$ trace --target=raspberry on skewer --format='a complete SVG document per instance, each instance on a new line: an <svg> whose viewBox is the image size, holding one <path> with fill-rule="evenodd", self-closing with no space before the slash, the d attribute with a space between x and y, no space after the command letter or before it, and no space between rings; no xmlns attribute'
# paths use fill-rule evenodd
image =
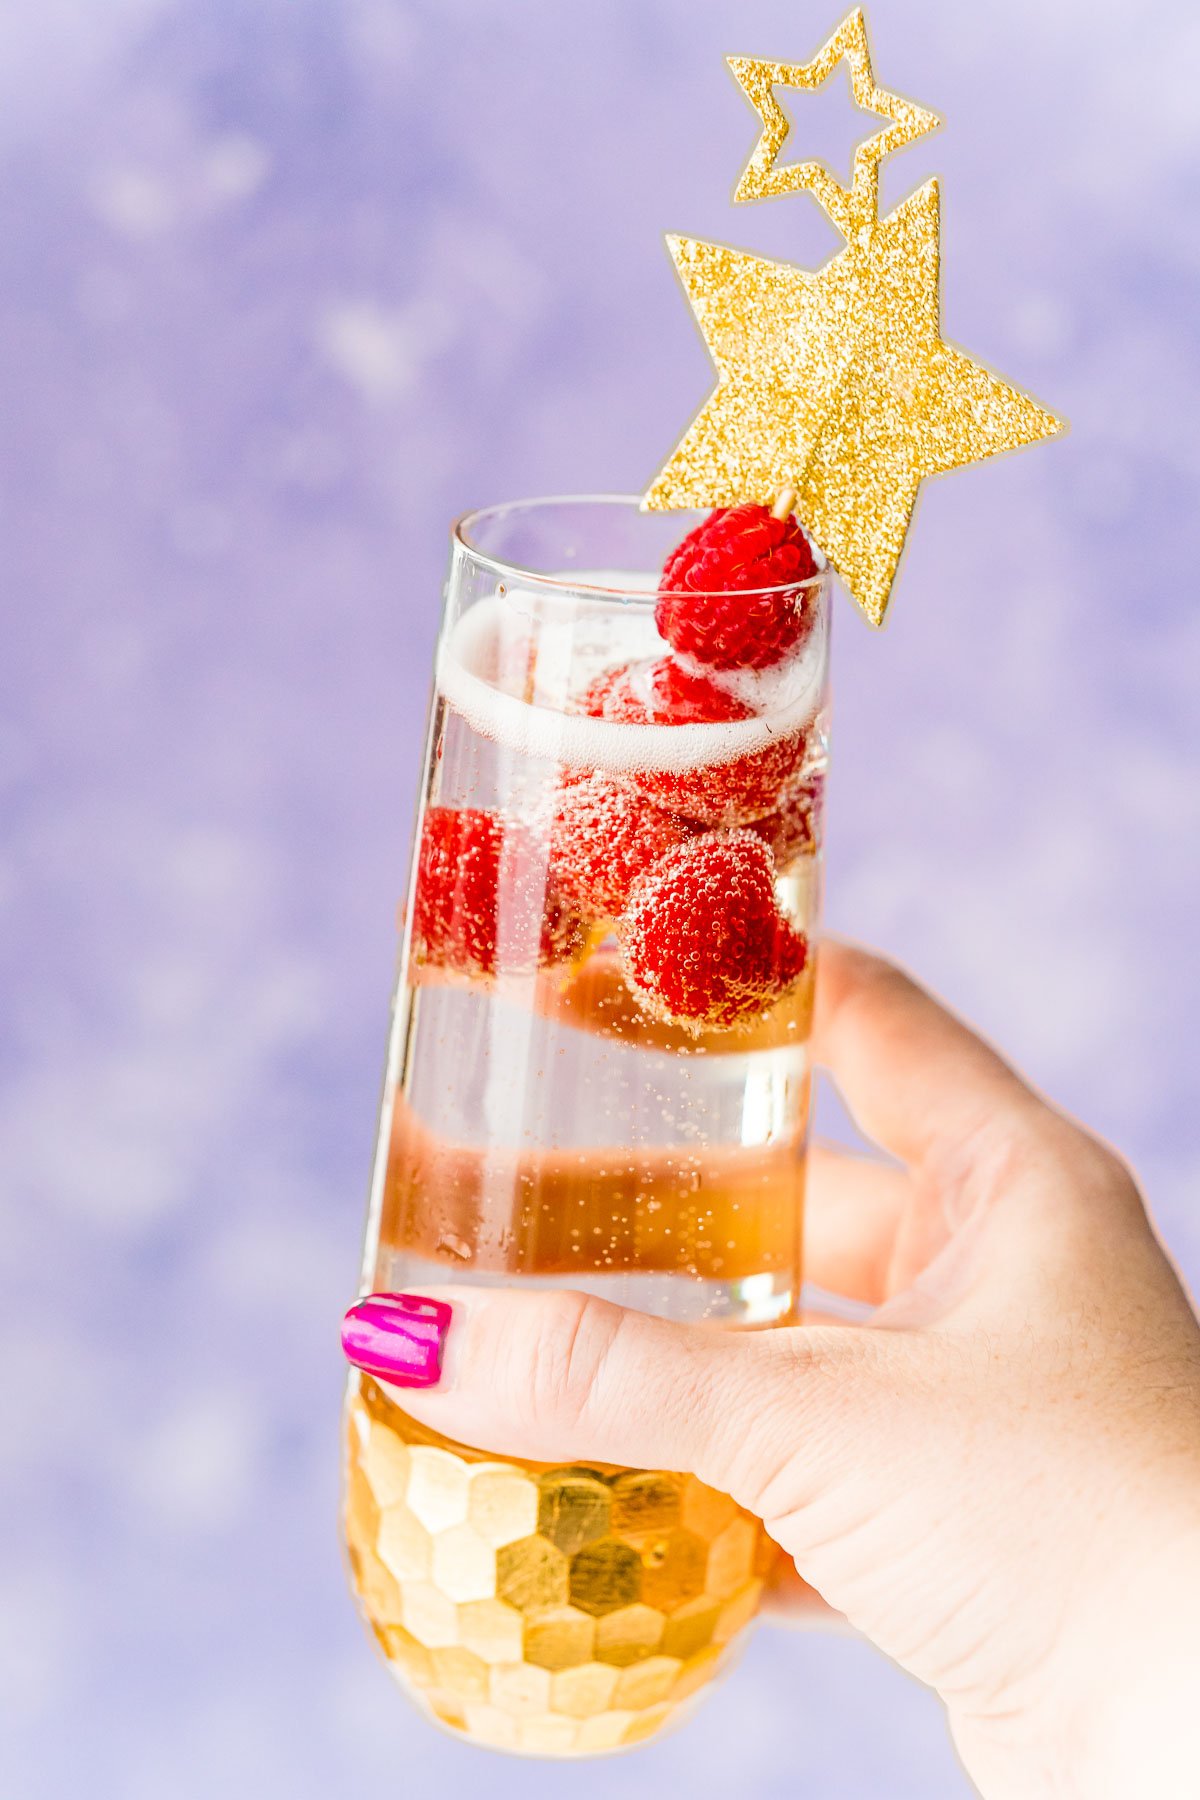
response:
<svg viewBox="0 0 1200 1800"><path fill-rule="evenodd" d="M665 562L655 614L658 630L674 650L716 670L767 668L793 651L812 626L813 603L804 586L820 569L810 542L784 500L784 517L763 506L745 504L716 510L681 541Z"/></svg>

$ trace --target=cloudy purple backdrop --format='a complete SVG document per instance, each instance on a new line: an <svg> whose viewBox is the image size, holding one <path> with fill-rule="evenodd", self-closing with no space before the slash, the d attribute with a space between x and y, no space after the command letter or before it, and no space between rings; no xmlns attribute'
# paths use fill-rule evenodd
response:
<svg viewBox="0 0 1200 1800"><path fill-rule="evenodd" d="M563 1771L485 1757L419 1725L368 1648L343 1589L335 1532L339 1310L353 1288L425 692L450 517L470 504L533 493L641 487L708 386L710 372L659 240L666 227L815 263L836 241L809 200L732 210L727 197L755 133L721 53L805 58L835 22L839 0L598 0L592 5L423 0L5 0L0 7L0 568L3 572L0 1145L0 1676L6 1796L40 1800L82 1791L136 1800L414 1793L551 1796ZM889 204L932 170L943 173L946 333L1070 417L1069 439L935 484L924 499L887 634L875 638L841 606L829 893L831 922L904 956L1136 1161L1180 1263L1200 1277L1195 1043L1200 609L1196 606L1200 267L1199 19L1190 0L1091 0L878 0L871 22L880 79L945 112L949 127L887 170ZM676 1792L943 1800L966 1793L930 1699L857 1643L760 1633L745 1666L686 1732L619 1765L628 1800ZM569 1775L579 1800L610 1793L617 1769L593 1763Z"/></svg>

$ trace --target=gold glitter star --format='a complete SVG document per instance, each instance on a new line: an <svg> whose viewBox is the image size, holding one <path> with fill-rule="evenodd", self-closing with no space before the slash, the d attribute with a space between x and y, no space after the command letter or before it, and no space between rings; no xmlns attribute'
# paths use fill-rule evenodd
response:
<svg viewBox="0 0 1200 1800"><path fill-rule="evenodd" d="M810 63L797 65L731 56L726 61L762 121L762 134L733 195L738 202L798 191L810 191L847 239L872 226L877 216L879 166L885 156L938 128L941 122L934 112L878 86L874 80L862 8L850 12ZM845 189L819 160L809 160L779 168L775 163L790 128L774 92L777 85L812 92L820 87L843 58L849 67L853 97L859 109L889 119L889 125L857 145L851 189Z"/></svg>
<svg viewBox="0 0 1200 1800"><path fill-rule="evenodd" d="M1064 428L1054 416L940 337L940 196L934 179L815 273L698 240L669 238L677 269L718 372L718 386L648 489L643 504L652 509L707 507L750 501L770 505L785 488L796 491L795 509L872 623L882 624L921 479L1055 434Z"/></svg>

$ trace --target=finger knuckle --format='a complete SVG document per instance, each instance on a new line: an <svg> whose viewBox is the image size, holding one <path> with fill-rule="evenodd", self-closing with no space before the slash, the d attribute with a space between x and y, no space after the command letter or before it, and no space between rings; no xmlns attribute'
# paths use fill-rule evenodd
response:
<svg viewBox="0 0 1200 1800"><path fill-rule="evenodd" d="M584 1421L601 1379L603 1367L620 1328L620 1311L586 1294L566 1292L546 1297L531 1341L526 1380L529 1399L538 1417L552 1418L566 1429L572 1429Z"/></svg>

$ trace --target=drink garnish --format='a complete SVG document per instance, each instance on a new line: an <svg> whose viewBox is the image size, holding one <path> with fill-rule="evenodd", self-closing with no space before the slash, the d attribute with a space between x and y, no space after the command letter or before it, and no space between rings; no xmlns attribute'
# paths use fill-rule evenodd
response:
<svg viewBox="0 0 1200 1800"><path fill-rule="evenodd" d="M600 771L588 777L565 782L555 795L550 833L550 870L557 892L588 920L614 919L623 911L634 882L699 831L700 827L652 805L631 787Z"/></svg>
<svg viewBox="0 0 1200 1800"><path fill-rule="evenodd" d="M772 811L804 762L807 736L798 728L759 749L724 762L700 763L697 767L679 772L649 769L629 774L628 784L653 804L704 825L732 827ZM673 655L657 659L618 665L593 680L577 704L590 716L625 723L677 726L738 722L753 717L753 708L705 675L685 668Z"/></svg>
<svg viewBox="0 0 1200 1800"><path fill-rule="evenodd" d="M421 836L413 900L412 951L413 963L476 977L554 964L574 956L586 942L586 924L547 880L548 845L530 826L479 808L428 807Z"/></svg>
<svg viewBox="0 0 1200 1800"><path fill-rule="evenodd" d="M761 839L746 831L702 835L674 851L634 885L628 906L617 928L625 978L638 1000L652 1015L695 1032L752 1024L796 983L808 962L808 940L787 920L776 900L771 853Z"/></svg>
<svg viewBox="0 0 1200 1800"><path fill-rule="evenodd" d="M782 874L803 856L814 854L819 847L824 788L824 773L820 768L804 773L773 813L747 823L746 827L767 844L771 851L776 871Z"/></svg>
<svg viewBox="0 0 1200 1800"><path fill-rule="evenodd" d="M792 651L811 626L813 604L803 585L818 573L819 561L793 513L782 517L766 506L744 504L715 510L683 539L666 560L659 586L655 617L659 632L674 649L715 670L768 667Z"/></svg>
<svg viewBox="0 0 1200 1800"><path fill-rule="evenodd" d="M766 506L784 489L794 490L800 517L871 623L882 624L922 479L1062 432L1062 421L942 338L940 320L940 200L937 180L929 180L883 220L878 213L879 167L886 156L938 126L936 114L875 84L861 8L855 8L809 63L796 65L734 57L728 62L763 123L762 136L733 197L740 202L799 190L812 193L846 240L844 248L816 272L704 241L668 236L668 246L718 373L716 388L649 486L643 504L653 509ZM815 159L776 167L788 127L774 89L817 90L844 57L850 68L858 105L884 116L885 125L856 148L852 186L847 190Z"/></svg>

